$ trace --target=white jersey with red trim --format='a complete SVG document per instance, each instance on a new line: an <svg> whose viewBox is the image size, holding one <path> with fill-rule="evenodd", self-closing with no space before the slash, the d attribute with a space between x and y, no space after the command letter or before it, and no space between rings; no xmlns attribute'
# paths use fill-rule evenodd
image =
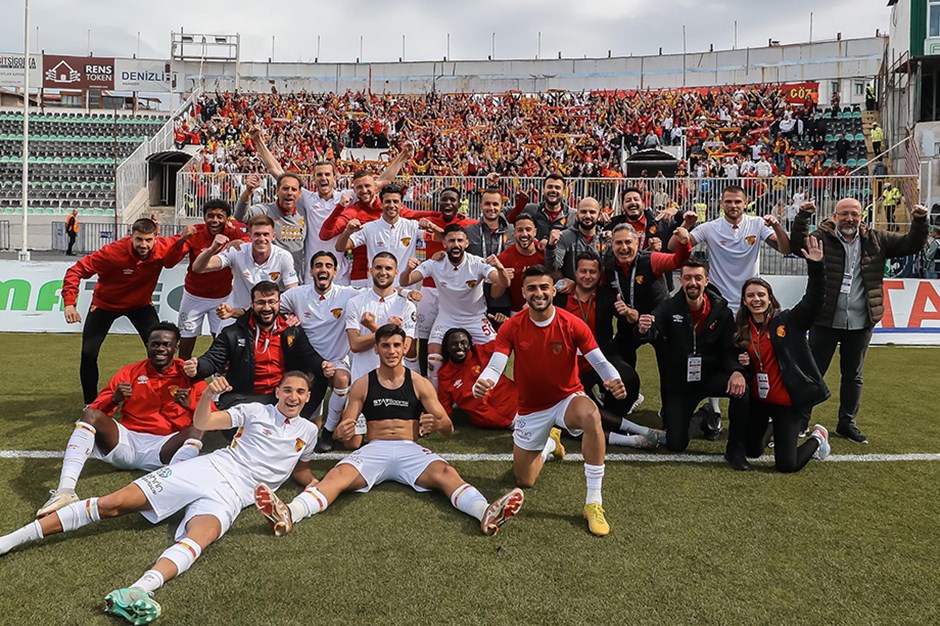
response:
<svg viewBox="0 0 940 626"><path fill-rule="evenodd" d="M350 301L363 293L363 290L353 287L333 284L325 293L319 294L313 285L304 285L284 292L281 297L281 309L297 316L311 344L325 360L337 364L349 353L349 345L346 333L346 311Z"/></svg>

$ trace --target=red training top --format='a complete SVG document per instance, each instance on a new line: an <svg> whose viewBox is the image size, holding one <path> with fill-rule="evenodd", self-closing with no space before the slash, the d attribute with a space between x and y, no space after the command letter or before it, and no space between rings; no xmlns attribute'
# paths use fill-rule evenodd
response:
<svg viewBox="0 0 940 626"><path fill-rule="evenodd" d="M518 245L511 245L497 256L505 268L514 270L514 275L508 288L512 304L512 312L520 311L526 304L522 288L524 271L531 266L545 263L544 253L536 248L534 254L527 256L519 252Z"/></svg>
<svg viewBox="0 0 940 626"><path fill-rule="evenodd" d="M163 268L179 262L182 246L176 246L179 236L170 238L158 237L147 259L140 259L134 251L130 237L126 237L105 246L96 252L84 257L66 271L61 292L64 303L73 306L77 303L80 281L98 275L98 280L95 286L92 301L92 309L97 308L115 312L129 311L142 308L152 303L152 295Z"/></svg>
<svg viewBox="0 0 940 626"><path fill-rule="evenodd" d="M178 432L192 425L194 409L206 387L205 381L193 381L183 372L183 360L176 358L164 372L160 373L146 360L125 366L114 375L89 408L99 410L112 417L118 406L113 401L113 395L119 383L128 382L132 387L132 395L121 403L121 424L132 431L162 436ZM190 389L190 408L184 408L175 401L174 393L179 389Z"/></svg>
<svg viewBox="0 0 940 626"><path fill-rule="evenodd" d="M439 398L448 415L452 416L454 405L467 413L473 425L483 428L502 429L510 426L518 408L518 393L514 382L502 374L497 384L483 399L476 399L473 394L473 385L488 362L494 350L495 341L472 347L464 363L460 364L448 361L441 367L439 374Z"/></svg>
<svg viewBox="0 0 940 626"><path fill-rule="evenodd" d="M255 371L254 394L273 394L284 372L284 357L281 342L281 333L286 329L281 317L276 317L274 326L269 330L259 329L253 315L248 323L254 340L255 358Z"/></svg>
<svg viewBox="0 0 940 626"><path fill-rule="evenodd" d="M554 317L546 327L538 327L527 312L516 314L501 326L497 334L495 351L507 355L514 351L516 355L514 366L515 381L519 394L519 414L524 415L550 408L574 393L584 391L578 377L577 360L577 351L586 354L597 348L597 344L588 327L581 319L558 307L554 307Z"/></svg>
<svg viewBox="0 0 940 626"><path fill-rule="evenodd" d="M209 232L205 224L198 224L194 235L183 244L183 255L189 254L189 262L184 284L186 291L191 295L202 298L213 299L223 299L231 293L233 276L230 268L224 268L220 270L203 274L196 273L192 269L195 259L206 249L212 246L214 238ZM244 230L236 226L233 221L229 220L221 233L231 240L249 241L249 237Z"/></svg>
<svg viewBox="0 0 940 626"><path fill-rule="evenodd" d="M576 290L568 295L567 301L566 310L586 323L592 334L596 338L596 294L592 294L588 301L578 301ZM593 368L590 365L583 355L579 355L578 360L579 373L583 374Z"/></svg>
<svg viewBox="0 0 940 626"><path fill-rule="evenodd" d="M769 389L768 397L759 401L766 403L785 406L792 406L792 401L783 383L779 365L775 355L769 334L764 328L758 329L753 322L749 321L751 333L748 350L754 373L754 377L751 383L752 398L759 399L757 377L758 372L768 373Z"/></svg>

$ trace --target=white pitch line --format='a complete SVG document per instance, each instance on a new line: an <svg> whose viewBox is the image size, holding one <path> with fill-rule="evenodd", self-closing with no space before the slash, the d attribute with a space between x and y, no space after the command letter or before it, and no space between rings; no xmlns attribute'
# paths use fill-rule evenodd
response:
<svg viewBox="0 0 940 626"><path fill-rule="evenodd" d="M720 464L725 462L721 454L710 455L694 454L662 454L650 453L646 454L612 453L606 455L606 461L619 462L703 464L712 463ZM850 462L861 463L884 462L933 462L940 461L940 453L909 453L905 454L855 454L831 455L826 462ZM462 462L511 462L512 454L445 453L440 455L447 461ZM62 458L65 453L57 451L18 450L0 450L0 459L47 459ZM332 452L317 455L314 460L339 460L345 457L348 453ZM565 456L565 462L583 462L583 456L578 453L572 453ZM769 463L775 459L770 455L765 455L753 461Z"/></svg>

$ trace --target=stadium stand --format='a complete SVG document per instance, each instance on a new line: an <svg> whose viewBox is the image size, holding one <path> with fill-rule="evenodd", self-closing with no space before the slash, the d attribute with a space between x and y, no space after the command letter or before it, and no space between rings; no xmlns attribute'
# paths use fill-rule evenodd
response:
<svg viewBox="0 0 940 626"><path fill-rule="evenodd" d="M47 112L30 115L29 182L30 188L29 213L36 215L65 215L75 208L84 216L112 216L114 212L114 168L168 120L166 115L131 116L100 113ZM22 213L21 187L23 113L1 112L0 118L0 214Z"/></svg>

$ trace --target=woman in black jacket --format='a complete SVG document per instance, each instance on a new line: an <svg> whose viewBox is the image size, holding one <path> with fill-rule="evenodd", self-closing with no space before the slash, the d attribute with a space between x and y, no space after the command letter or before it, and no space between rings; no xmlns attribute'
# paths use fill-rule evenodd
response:
<svg viewBox="0 0 940 626"><path fill-rule="evenodd" d="M821 403L830 395L809 349L806 334L823 302L825 289L822 242L815 238L807 238L803 255L807 259L808 277L806 292L800 302L791 309L781 311L770 284L759 278L748 279L742 287L742 304L736 316L735 344L742 351L739 357L741 364L747 366L751 395L744 439L746 457L759 457L765 448L768 419L773 421L774 452L776 471L788 473L799 471L813 458L824 459L830 454L827 429L817 424L806 442L797 447L801 424L801 409Z"/></svg>

